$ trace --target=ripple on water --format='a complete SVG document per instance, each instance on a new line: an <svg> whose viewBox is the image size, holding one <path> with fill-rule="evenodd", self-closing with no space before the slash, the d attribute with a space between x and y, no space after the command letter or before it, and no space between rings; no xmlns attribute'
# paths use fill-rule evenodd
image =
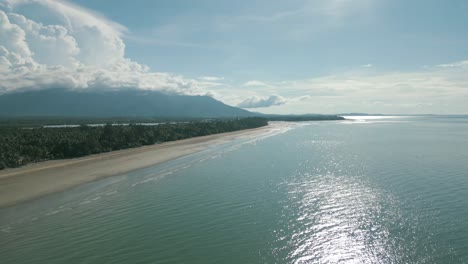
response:
<svg viewBox="0 0 468 264"><path fill-rule="evenodd" d="M467 166L465 160L468 155L467 129L457 125L454 137L446 127L437 127L427 130L401 123L374 123L346 126L337 123L309 123L293 128L286 126L260 138L247 138L217 146L197 154L136 172L109 178L6 211L0 211L0 254L2 263L176 263L465 263L468 255L467 210ZM428 132L435 133L440 130L444 136L442 141L427 136Z"/></svg>

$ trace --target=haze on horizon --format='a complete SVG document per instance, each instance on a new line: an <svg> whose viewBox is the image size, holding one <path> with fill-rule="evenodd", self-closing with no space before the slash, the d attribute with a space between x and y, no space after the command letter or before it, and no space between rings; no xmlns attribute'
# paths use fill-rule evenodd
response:
<svg viewBox="0 0 468 264"><path fill-rule="evenodd" d="M468 114L468 1L416 0L411 2L400 0L290 0L219 1L213 0L187 1L177 0L141 1L81 0L68 1L50 0L0 0L0 93L22 90L56 87L78 89L109 89L130 88L154 90L191 95L209 95L227 104L265 113L330 113L359 112L397 114Z"/></svg>

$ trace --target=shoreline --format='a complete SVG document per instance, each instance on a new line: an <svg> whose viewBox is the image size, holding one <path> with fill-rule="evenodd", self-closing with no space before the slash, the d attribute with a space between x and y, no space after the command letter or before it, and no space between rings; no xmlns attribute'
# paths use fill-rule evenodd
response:
<svg viewBox="0 0 468 264"><path fill-rule="evenodd" d="M31 164L18 168L7 169L0 171L0 208L10 207L20 203L29 201L46 195L63 191L89 182L108 177L114 176L149 167L168 161L199 152L208 148L240 138L257 136L272 130L272 124L262 127L197 137L151 145L90 155L78 158L46 161Z"/></svg>

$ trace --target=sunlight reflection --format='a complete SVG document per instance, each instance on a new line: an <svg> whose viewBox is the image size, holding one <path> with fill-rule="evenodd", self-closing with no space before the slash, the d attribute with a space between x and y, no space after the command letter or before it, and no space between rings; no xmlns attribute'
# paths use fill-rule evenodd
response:
<svg viewBox="0 0 468 264"><path fill-rule="evenodd" d="M328 159L330 164L326 164L323 168L315 168L313 173L298 172L293 181L286 183L289 196L289 204L295 205L284 209L283 216L287 218L288 231L279 233L291 233L290 237L286 238L289 242L289 252L286 259L290 262L298 263L393 263L398 257L394 247L395 243L389 240L387 226L380 225L381 221L377 221L385 210L382 206L382 202L386 201L391 203L391 199L372 189L359 175L359 170L347 170L352 174L336 175L335 171L340 172L344 168L334 169L340 166L338 159ZM302 166L307 168L306 163Z"/></svg>

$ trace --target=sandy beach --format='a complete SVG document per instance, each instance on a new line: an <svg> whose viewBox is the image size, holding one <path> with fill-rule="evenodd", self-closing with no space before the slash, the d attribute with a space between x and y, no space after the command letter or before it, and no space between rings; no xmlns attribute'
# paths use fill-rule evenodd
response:
<svg viewBox="0 0 468 264"><path fill-rule="evenodd" d="M87 182L102 178L125 173L154 165L201 151L215 145L227 142L236 139L246 137L254 137L261 134L266 133L272 129L272 125L264 127L192 138L154 145L116 151L88 156L80 158L48 161L28 165L20 168L8 169L0 171L0 208L13 205L49 194L65 190Z"/></svg>

